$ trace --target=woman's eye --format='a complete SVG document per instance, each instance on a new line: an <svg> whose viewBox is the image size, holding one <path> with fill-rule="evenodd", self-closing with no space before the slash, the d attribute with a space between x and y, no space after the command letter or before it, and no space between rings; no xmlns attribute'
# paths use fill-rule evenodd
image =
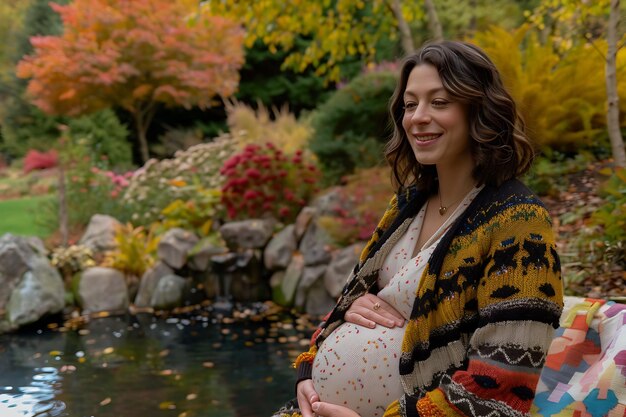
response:
<svg viewBox="0 0 626 417"><path fill-rule="evenodd" d="M405 103L403 107L404 109L405 110L409 110L413 109L417 107L417 103L413 102L407 102L409 103Z"/></svg>
<svg viewBox="0 0 626 417"><path fill-rule="evenodd" d="M449 102L444 100L434 100L432 103L433 106L436 107L444 107L449 104Z"/></svg>

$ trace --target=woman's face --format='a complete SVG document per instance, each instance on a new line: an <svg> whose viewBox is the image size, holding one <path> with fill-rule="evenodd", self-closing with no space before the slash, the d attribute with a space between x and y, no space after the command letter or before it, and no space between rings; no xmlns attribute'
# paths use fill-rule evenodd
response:
<svg viewBox="0 0 626 417"><path fill-rule="evenodd" d="M445 89L436 68L429 64L420 64L413 68L408 78L404 96L404 113L402 125L417 160L421 165L437 165L437 170L446 169L458 170L463 167L471 169L474 165L470 149L469 125L466 105L453 99Z"/></svg>

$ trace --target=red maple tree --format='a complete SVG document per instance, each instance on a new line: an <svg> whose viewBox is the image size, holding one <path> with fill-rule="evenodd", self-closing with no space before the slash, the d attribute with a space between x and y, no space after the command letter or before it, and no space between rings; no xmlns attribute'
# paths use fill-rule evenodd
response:
<svg viewBox="0 0 626 417"><path fill-rule="evenodd" d="M216 96L228 97L236 91L239 79L239 70L244 61L243 43L244 31L235 21L219 16L211 15L194 0L77 0L65 6L51 3L51 7L61 16L64 30L61 36L42 36L30 38L35 51L21 60L17 67L18 77L30 79L27 91L33 103L46 113L76 116L113 106L123 107L133 116L144 163L148 158L147 131L158 105L207 108L214 104Z"/></svg>

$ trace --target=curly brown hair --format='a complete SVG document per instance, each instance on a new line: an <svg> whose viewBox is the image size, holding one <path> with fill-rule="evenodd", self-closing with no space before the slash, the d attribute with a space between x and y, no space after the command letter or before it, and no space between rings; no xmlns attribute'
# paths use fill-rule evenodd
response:
<svg viewBox="0 0 626 417"><path fill-rule="evenodd" d="M390 111L394 132L386 147L385 156L392 169L394 187L404 187L414 185L430 193L436 191L437 183L437 173L434 165L422 165L417 162L402 125L404 110L403 96L409 76L414 67L424 64L432 65L437 69L444 87L453 98L467 105L471 143L471 151L476 165L472 173L478 184L490 184L498 186L507 180L521 175L529 169L534 156L534 150L525 133L525 125L516 108L516 104L504 86L497 68L485 53L475 45L457 41L442 41L427 44L404 60L396 89L391 99Z"/></svg>

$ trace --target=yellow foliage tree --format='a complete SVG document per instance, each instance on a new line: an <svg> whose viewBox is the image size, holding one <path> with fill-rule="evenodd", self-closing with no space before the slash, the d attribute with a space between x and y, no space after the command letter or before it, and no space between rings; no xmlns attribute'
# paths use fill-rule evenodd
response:
<svg viewBox="0 0 626 417"><path fill-rule="evenodd" d="M476 34L474 41L486 51L501 71L505 84L517 102L526 122L531 138L538 147L551 147L562 150L570 150L593 143L606 132L606 94L603 77L594 75L603 73L605 61L600 58L598 50L606 52L606 43L597 40L594 45L586 44L575 45L561 55L556 52L550 43L544 44L540 42L536 33L526 25L511 33L498 27ZM626 52L618 53L618 78L626 76ZM619 92L621 97L626 98L626 86L622 85ZM621 100L620 113L626 113L625 100Z"/></svg>
<svg viewBox="0 0 626 417"><path fill-rule="evenodd" d="M328 0L316 1L306 0L296 1L268 0L249 2L234 0L207 0L202 4L213 13L237 19L247 28L246 43L250 48L256 40L261 40L272 51L283 50L291 52L284 62L284 66L301 72L310 66L314 67L317 74L335 81L339 80L341 73L338 64L350 56L359 55L369 62L373 61L375 53L375 46L382 38L397 39L400 35L405 53L411 52L413 48L408 22L424 17L424 6L429 10L429 16L436 15L432 2L389 0ZM298 34L313 39L304 51L294 50L294 42Z"/></svg>

